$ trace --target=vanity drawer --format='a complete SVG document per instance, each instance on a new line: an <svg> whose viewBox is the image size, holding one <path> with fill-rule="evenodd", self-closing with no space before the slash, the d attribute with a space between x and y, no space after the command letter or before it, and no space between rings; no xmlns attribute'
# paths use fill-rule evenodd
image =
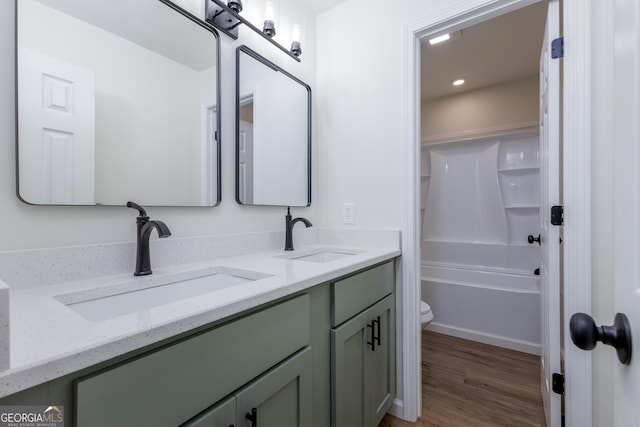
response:
<svg viewBox="0 0 640 427"><path fill-rule="evenodd" d="M76 383L76 424L83 426L117 425L125 421L127 425L150 426L179 425L278 363L310 342L310 306L309 295L305 294L225 324L101 373L80 379Z"/></svg>
<svg viewBox="0 0 640 427"><path fill-rule="evenodd" d="M391 293L392 293L395 281L395 275L394 262L390 261L386 263L335 282L332 285L332 309L331 320L334 327L342 323Z"/></svg>

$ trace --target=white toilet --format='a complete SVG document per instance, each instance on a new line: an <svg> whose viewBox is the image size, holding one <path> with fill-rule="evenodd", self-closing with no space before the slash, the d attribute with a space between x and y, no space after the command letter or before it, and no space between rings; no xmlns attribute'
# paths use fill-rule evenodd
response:
<svg viewBox="0 0 640 427"><path fill-rule="evenodd" d="M421 300L420 311L420 316L421 324L423 329L427 327L427 326L433 319L433 314L430 307L426 302L422 301Z"/></svg>

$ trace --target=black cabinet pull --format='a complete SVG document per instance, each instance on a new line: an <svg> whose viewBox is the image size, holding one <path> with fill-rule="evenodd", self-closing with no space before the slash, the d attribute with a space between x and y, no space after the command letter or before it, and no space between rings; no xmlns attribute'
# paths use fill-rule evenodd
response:
<svg viewBox="0 0 640 427"><path fill-rule="evenodd" d="M251 421L251 427L257 427L257 408L252 408L251 413L246 413L245 417L246 417L247 420Z"/></svg>
<svg viewBox="0 0 640 427"><path fill-rule="evenodd" d="M375 324L375 320L374 320L369 324L366 325L368 326L366 327L371 328L371 341L368 341L367 344L371 346L371 350L374 351L375 351L376 340L375 331L375 327L374 329Z"/></svg>
<svg viewBox="0 0 640 427"><path fill-rule="evenodd" d="M528 243L530 244L534 244L532 243L537 242L539 246L541 243L540 239L541 235L540 234L536 237L532 236L534 235L529 235L528 238Z"/></svg>
<svg viewBox="0 0 640 427"><path fill-rule="evenodd" d="M371 328L371 340L366 343L371 346L371 350L375 352L376 344L380 347L380 316L377 316L377 318L372 320L370 324L367 324L367 328Z"/></svg>

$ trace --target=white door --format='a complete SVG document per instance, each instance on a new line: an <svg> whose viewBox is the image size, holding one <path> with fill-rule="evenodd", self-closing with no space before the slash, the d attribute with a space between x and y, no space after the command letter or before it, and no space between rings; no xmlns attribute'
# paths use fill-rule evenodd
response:
<svg viewBox="0 0 640 427"><path fill-rule="evenodd" d="M640 70L640 4L635 0L620 0L615 2L614 17L615 40L614 87L614 206L612 211L614 216L614 312L626 314L630 322L632 339L632 356L629 366L617 362L613 372L614 427L640 426L640 158L640 83L638 79ZM605 324L609 325L613 323L613 319L605 319ZM614 349L602 348L597 351L612 351Z"/></svg>
<svg viewBox="0 0 640 427"><path fill-rule="evenodd" d="M551 207L555 205L561 205L560 194L559 154L560 134L560 60L551 58L551 41L559 37L559 0L549 1L547 20L540 62L540 174L541 180L540 221L541 266L540 275L541 297L541 329L542 333L541 368L541 384L546 423L548 427L561 426L561 396L552 391L552 374L561 372L561 353L560 280L560 227L551 225L550 219Z"/></svg>
<svg viewBox="0 0 640 427"><path fill-rule="evenodd" d="M254 186L253 183L253 155L253 124L243 120L240 120L239 145L238 149L239 163L239 180L240 182L238 195L243 204L252 204L254 200L253 191Z"/></svg>
<svg viewBox="0 0 640 427"><path fill-rule="evenodd" d="M217 169L218 165L217 156L218 139L217 132L218 127L217 122L217 105L211 105L202 107L201 146L200 156L201 160L200 187L201 191L200 198L200 203L204 206L213 206L217 201L218 194Z"/></svg>
<svg viewBox="0 0 640 427"><path fill-rule="evenodd" d="M19 108L18 112L19 152L19 189L21 197L27 202L37 204L95 204L95 93L94 74L91 70L21 47L18 53L18 86Z"/></svg>

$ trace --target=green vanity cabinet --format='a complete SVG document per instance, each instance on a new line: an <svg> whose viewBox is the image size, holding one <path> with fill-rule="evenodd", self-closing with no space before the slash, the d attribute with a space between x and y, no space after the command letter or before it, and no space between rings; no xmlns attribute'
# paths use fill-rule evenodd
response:
<svg viewBox="0 0 640 427"><path fill-rule="evenodd" d="M180 427L228 427L237 425L236 418L236 400L235 396L230 396L219 403L214 405L202 413Z"/></svg>
<svg viewBox="0 0 640 427"><path fill-rule="evenodd" d="M312 361L311 348L307 347L261 376L235 392L230 396L183 425L182 427L220 427L252 425L251 422L261 427L305 427L314 425L312 417Z"/></svg>
<svg viewBox="0 0 640 427"><path fill-rule="evenodd" d="M76 401L75 408L77 425L94 427L124 424L139 426L177 426L192 418L213 404L256 378L310 343L310 299L307 293L230 322L115 367L76 380Z"/></svg>
<svg viewBox="0 0 640 427"><path fill-rule="evenodd" d="M333 427L374 427L378 425L391 405L395 396L395 302L393 294L394 263L390 262L333 284L334 309L347 304L351 309L333 310L337 314L342 314L333 318L333 327L331 331L332 421ZM358 291L362 292L362 288L367 288L360 299L350 293ZM372 301L378 301L359 311L363 306ZM340 323L345 317L350 319ZM342 297L344 304L340 302Z"/></svg>

